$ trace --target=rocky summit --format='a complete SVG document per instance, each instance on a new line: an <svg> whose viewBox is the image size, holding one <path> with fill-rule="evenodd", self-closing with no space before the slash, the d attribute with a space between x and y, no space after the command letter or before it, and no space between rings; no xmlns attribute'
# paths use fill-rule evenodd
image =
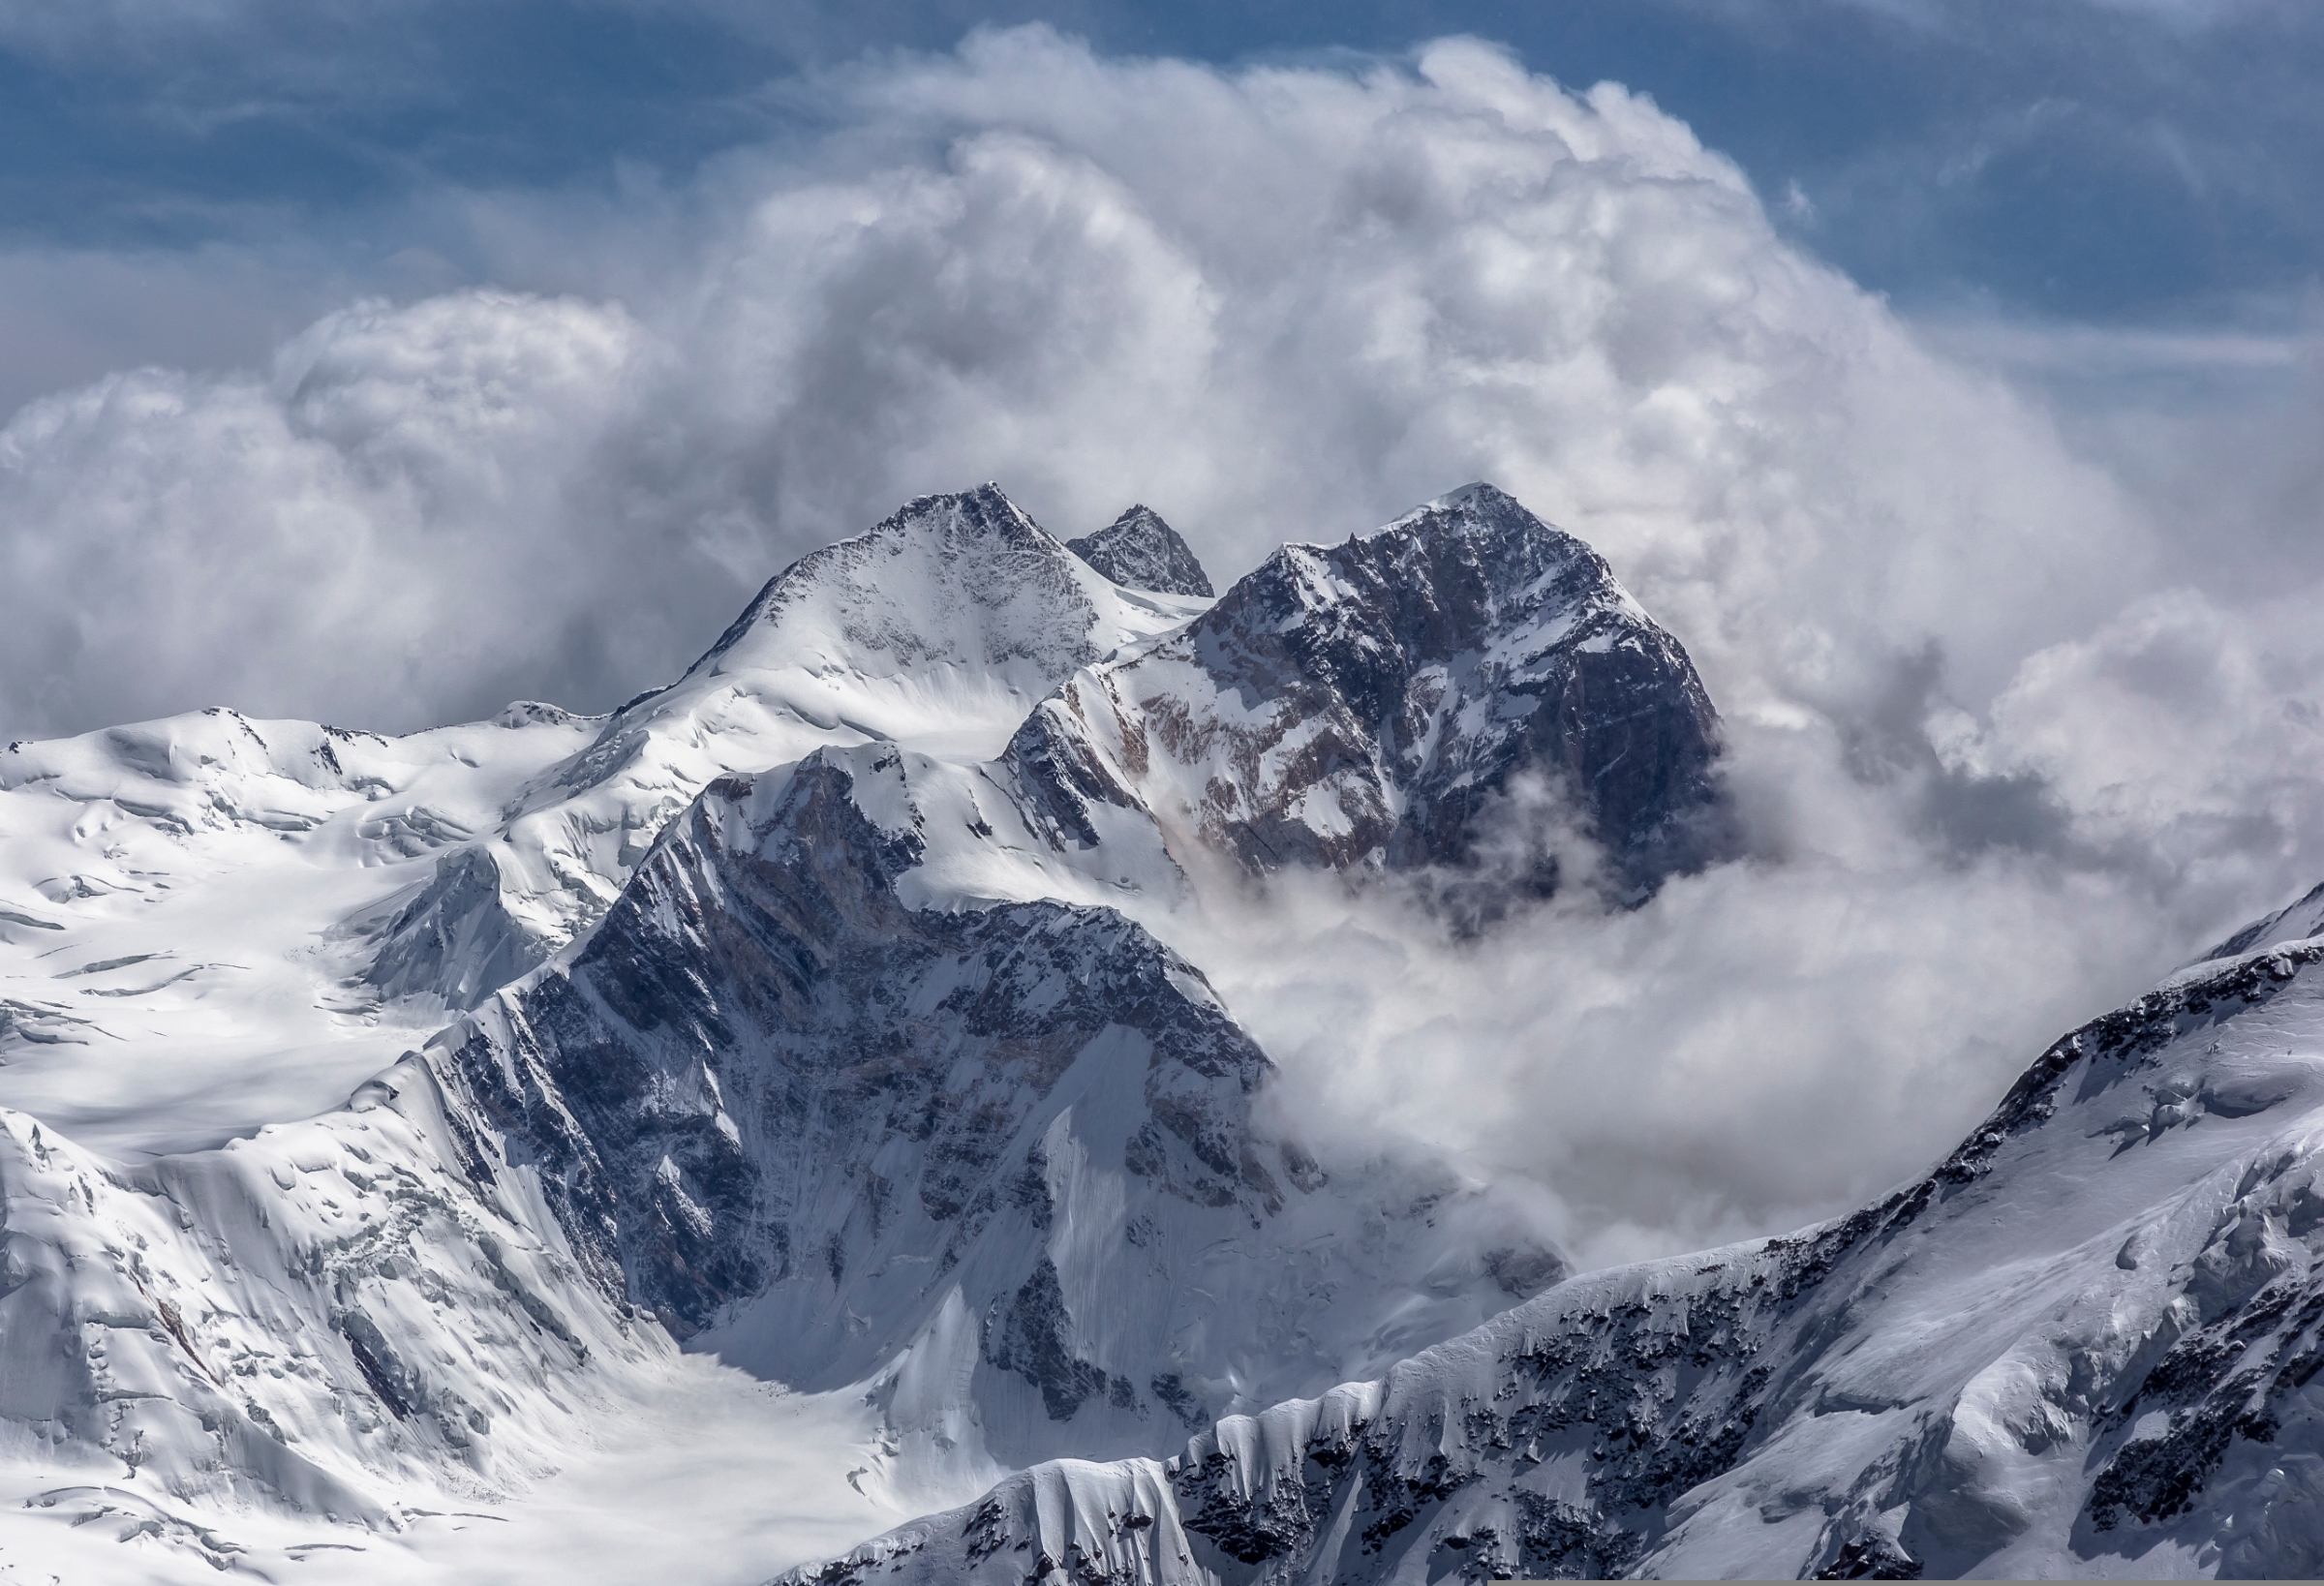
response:
<svg viewBox="0 0 2324 1586"><path fill-rule="evenodd" d="M1128 588L1209 599L1216 592L1188 544L1156 513L1143 504L1133 504L1103 531L1066 542L1069 549L1115 583Z"/></svg>
<svg viewBox="0 0 2324 1586"><path fill-rule="evenodd" d="M1338 898L1377 884L1457 904L1455 936L1519 930L1552 893L1602 927L1741 852L1716 711L1686 652L1586 544L1477 483L1370 532L1281 546L1218 596L1182 540L1145 507L1067 545L992 485L927 498L780 572L681 677L602 717L535 703L402 738L212 710L0 753L1 1556L71 1579L295 1578L320 1557L348 1579L550 1578L559 1566L486 1538L550 1481L641 1512L713 1481L741 1540L703 1578L1196 1586L1603 1575L2314 1574L2324 1563L2324 944L2313 892L2047 1049L1951 1156L1849 1217L1697 1255L1579 1274L1548 1233L1542 1187L1412 1148L1311 1137L1195 923L1259 909L1305 876Z"/></svg>
<svg viewBox="0 0 2324 1586"><path fill-rule="evenodd" d="M1055 782L1059 818L1079 831L1092 804L1147 808L1164 826L1261 872L1288 866L1393 869L1501 864L1524 883L1552 883L1543 827L1565 826L1603 849L1616 890L1636 900L1672 871L1694 869L1732 851L1733 838L1718 774L1719 718L1682 646L1629 597L1602 558L1489 485L1476 484L1344 544L1284 546L1183 628L1079 675L1035 710L1010 746L1012 759Z"/></svg>

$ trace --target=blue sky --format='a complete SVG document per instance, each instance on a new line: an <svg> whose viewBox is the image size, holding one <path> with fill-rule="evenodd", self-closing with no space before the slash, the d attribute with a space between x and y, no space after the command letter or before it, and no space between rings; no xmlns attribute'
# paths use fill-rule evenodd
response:
<svg viewBox="0 0 2324 1586"><path fill-rule="evenodd" d="M0 248L176 252L227 246L284 258L286 268L393 284L382 261L420 246L459 266L461 248L420 212L442 191L603 193L647 171L679 182L723 151L795 131L778 85L791 73L884 49L948 49L971 25L1046 19L1108 51L1224 61L1345 49L1395 51L1436 35L1468 32L1512 46L1530 68L1578 87L1607 76L1647 94L1742 165L1797 236L1861 282L1906 305L2120 323L2273 322L2302 310L2324 249L2324 9L2296 0L1592 0L1141 4L1118 0L750 5L738 0L409 0L382 5L236 0L182 7L117 0L76 8L0 5Z"/></svg>
<svg viewBox="0 0 2324 1586"><path fill-rule="evenodd" d="M1168 450L1124 414L1071 478L1038 427L1078 412L1063 393L1137 351L1091 328L1165 318L1135 294L1189 267L1187 335L1262 334L1284 362L1242 393L1276 439L1179 466L1197 540L1242 564L1277 531L1227 527L1290 482L1269 445L1353 448L1316 486L1350 514L1393 512L1503 452L1562 490L1544 437L1514 449L1522 402L1399 462L1361 428L1422 430L1457 405L1465 352L1448 342L1422 386L1367 387L1361 420L1296 390L1331 315L1360 320L1391 281L1424 282L1425 315L1484 315L1496 290L1456 256L1494 229L1491 198L1462 189L1438 234L1392 215L1371 299L1319 278L1302 303L1276 290L1286 250L1344 247L1359 234L1323 214L1286 220L1257 184L1221 202L1269 236L1234 237L1205 217L1207 173L1168 150L1341 182L1359 219L1380 172L1267 100L1270 71L1309 97L1388 75L1360 137L1391 139L1398 115L1452 115L1467 87L1385 108L1421 85L1425 42L1464 34L1575 92L1610 79L1660 109L1641 150L1680 124L1744 175L1759 203L1741 221L1699 184L1670 247L1749 252L1741 276L1771 291L1800 259L1827 263L1960 371L2000 380L1993 422L2057 430L2061 470L2096 463L2097 494L2054 516L2109 522L2105 493L2137 497L2154 527L2138 556L2100 551L2090 590L2135 564L2151 589L2185 583L2239 600L2324 575L2314 520L2318 275L2324 222L2324 8L2299 0L1371 0L1367 3L1084 0L93 0L71 8L0 0L0 415L55 397L15 426L9 549L25 620L70 606L68 568L116 566L158 537L188 487L155 462L226 413L260 413L301 457L306 357L420 404L474 492L406 483L428 509L396 530L375 501L331 519L465 588L443 546L497 547L490 513L514 501L513 463L465 458L435 359L518 358L503 388L562 401L522 302L486 328L446 293L488 288L585 302L598 342L635 346L609 380L744 348L702 342L701 304L816 315L831 345L663 444L648 420L597 414L646 470L573 510L553 498L581 486L544 463L524 507L552 540L595 513L607 545L675 547L655 634L637 603L576 576L548 660L505 659L470 685L313 700L269 686L270 708L414 721L522 687L594 706L645 686L780 559L885 510L897 492L961 482L933 467L1012 474L1038 509L1091 513ZM1073 264L1121 272L1109 321L1002 315L1009 243L956 216L900 253L814 276L849 240L811 219L837 182L886 219L866 232L902 249L915 183L963 203L982 191L963 152L1023 136L1106 178L1149 232L1144 252ZM108 693L68 667L11 686L11 720L49 731L250 690L239 670L136 670ZM234 525L294 518L314 503L253 463L177 555L258 568L263 537ZM1856 311L1795 304L1745 337L1705 277L1701 347L1774 388L1793 346ZM2030 652L1973 644L1921 614L1925 630L1988 695ZM1576 343L1538 346L1526 380L1624 352L1611 320ZM1746 415L1725 377L1689 392L1768 431L1827 423L1812 401ZM331 489L368 489L392 406L376 433L336 438ZM1179 367L1171 331L1139 355L1191 392L1225 390L1231 357ZM690 445L723 485L695 503L650 470ZM952 414L944 441L866 440L916 402ZM952 270L997 283L944 322L915 317ZM1606 259L1588 289L1648 299L1653 264ZM178 372L125 406L93 381L146 365ZM1567 266L1555 236L1504 236L1546 281ZM948 402L972 389L1018 426L995 441ZM413 604L397 645L422 648L451 595ZM1563 178L1537 171L1511 212L1547 214ZM796 449L838 412L863 414L841 445ZM1246 117L1233 137L1180 122L1233 104ZM329 318L363 302L416 310L394 323ZM1467 136L1452 120L1413 160L1447 159ZM1644 204L1661 177L1633 173L1605 190ZM247 571L237 599L291 598ZM1927 468L1982 469L1978 442ZM1013 202L1070 177L1028 169ZM1496 159L1531 160L1514 123ZM1506 325L1515 347L1557 320ZM165 623L119 606L123 632ZM784 269L821 283L794 301Z"/></svg>

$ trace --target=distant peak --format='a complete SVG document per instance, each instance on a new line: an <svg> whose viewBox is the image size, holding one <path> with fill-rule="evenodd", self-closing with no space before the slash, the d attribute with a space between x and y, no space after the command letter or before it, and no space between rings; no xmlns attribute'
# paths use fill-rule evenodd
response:
<svg viewBox="0 0 2324 1586"><path fill-rule="evenodd" d="M1549 529L1517 500L1492 483L1479 480L1462 486L1417 507L1384 527L1378 534L1458 532L1470 526L1545 530Z"/></svg>
<svg viewBox="0 0 2324 1586"><path fill-rule="evenodd" d="M1013 536L1038 528L1033 519L1005 494L996 482L988 481L965 491L928 494L912 499L870 532L873 535L915 529L932 521L947 527L956 525L973 532L998 530Z"/></svg>
<svg viewBox="0 0 2324 1586"><path fill-rule="evenodd" d="M1430 505L1445 509L1455 509L1473 506L1481 506L1488 509L1516 504L1514 499L1495 485L1486 481L1474 481L1447 493Z"/></svg>
<svg viewBox="0 0 2324 1586"><path fill-rule="evenodd" d="M1132 505L1103 531L1067 542L1067 547L1102 575L1123 588L1209 598L1215 592L1189 545L1156 513L1142 503Z"/></svg>

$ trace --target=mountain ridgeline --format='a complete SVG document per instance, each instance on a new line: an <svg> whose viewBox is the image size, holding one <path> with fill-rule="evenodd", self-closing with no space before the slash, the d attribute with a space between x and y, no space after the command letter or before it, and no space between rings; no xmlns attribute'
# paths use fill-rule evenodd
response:
<svg viewBox="0 0 2324 1586"><path fill-rule="evenodd" d="M1480 1181L1453 1163L1323 1148L1273 1102L1274 1068L1173 930L1188 903L1230 910L1290 873L1411 881L1475 930L1521 930L1525 900L1574 886L1628 908L1738 850L1713 707L1687 656L1587 546L1480 483L1357 538L1282 547L1218 596L1186 543L1147 507L1062 543L994 487L927 498L780 572L682 678L600 717L534 705L400 739L210 711L0 754L0 821L26 895L0 896L0 1409L17 1448L103 1471L92 1518L136 1493L138 1542L223 1571L255 1557L218 1527L256 1509L382 1531L519 1491L694 1352L876 1418L847 1489L933 1499L880 1510L787 1583L1243 1586L1598 1575L2315 1574L2324 1546L2324 924L2315 894L2231 937L2144 999L2061 1039L1945 1163L1851 1216L1786 1237L1575 1277L1524 1186ZM253 1072L341 1095L257 1114ZM20 1098L52 1098L107 1145L78 1144Z"/></svg>
<svg viewBox="0 0 2324 1586"><path fill-rule="evenodd" d="M1716 721L1684 655L1583 547L1480 486L1344 547L1289 547L1216 599L1185 542L1145 507L1069 548L989 486L925 499L780 572L684 677L602 718L519 704L490 721L396 740L217 712L8 751L0 790L46 847L43 902L0 914L0 946L25 957L8 998L7 1052L68 1083L72 1051L138 1029L128 1057L167 1076L195 1030L226 1065L297 996L241 964L313 975L308 1043L450 1017L339 1108L293 1126L221 1110L207 1141L171 1129L154 1167L123 1171L15 1112L4 1157L11 1280L0 1300L10 1418L151 1473L185 1504L238 1498L390 1525L398 1487L489 1498L546 1470L581 1417L630 1390L679 1343L796 1388L869 1392L891 1431L873 1466L956 1483L1057 1455L1167 1455L1192 1430L1369 1374L1501 1314L1567 1273L1528 1199L1426 1161L1321 1162L1265 1101L1273 1067L1191 964L1152 930L1197 887L1196 843L1263 876L1289 865L1366 872L1467 864L1511 785L1533 773L1644 885L1708 851L1689 834L1717 825ZM150 942L171 908L202 922L202 961ZM80 964L103 1006L44 991L55 954ZM267 909L195 907L226 875L267 896Z"/></svg>
<svg viewBox="0 0 2324 1586"><path fill-rule="evenodd" d="M1476 485L1342 546L1286 546L1210 604L1209 581L1184 541L1152 510L1138 505L1098 534L1061 545L994 487L916 500L864 534L810 554L778 575L683 678L615 712L589 746L531 783L486 839L442 854L429 882L364 925L379 940L368 978L389 995L433 991L465 1008L553 954L600 917L662 826L718 775L789 765L817 746L894 742L974 759L1004 753L1072 841L1097 842L1088 805L1100 801L1230 855L1256 873L1289 865L1351 870L1483 869L1535 896L1557 884L1556 847L1578 838L1609 856L1607 894L1635 902L1669 875L1726 857L1736 844L1717 775L1718 717L1682 647L1624 593L1602 558L1489 486Z"/></svg>
<svg viewBox="0 0 2324 1586"><path fill-rule="evenodd" d="M1345 869L1475 867L1495 859L1516 883L1546 891L1557 879L1514 798L1530 780L1545 797L1551 821L1578 831L1605 851L1612 893L1635 903L1667 877L1731 855L1736 839L1717 773L1719 719L1683 648L1624 592L1602 558L1488 485L1471 485L1363 538L1281 548L1183 628L1079 674L1034 711L1009 747L1012 763L1051 786L1057 819L1079 833L1094 804L1147 808L1169 830L1229 854L1255 873L1292 866Z"/></svg>

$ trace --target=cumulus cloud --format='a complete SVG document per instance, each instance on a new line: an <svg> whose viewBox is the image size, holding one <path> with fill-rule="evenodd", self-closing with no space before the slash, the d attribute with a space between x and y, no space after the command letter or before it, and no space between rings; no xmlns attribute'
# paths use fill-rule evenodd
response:
<svg viewBox="0 0 2324 1586"><path fill-rule="evenodd" d="M1578 897L1538 907L1466 939L1386 896L1294 879L1257 907L1213 910L1179 928L1234 1011L1281 1065L1276 1115L1330 1164L1438 1151L1483 1176L1513 1174L1550 1191L1544 1228L1585 1266L1673 1253L1800 1226L1874 1197L1947 1152L2051 1037L2141 985L2136 963L2166 932L2102 876L2047 877L2024 856L1991 853L1962 870L1897 843L1898 813L1870 789L1824 783L1809 801L1847 841L1781 864L1736 864L1674 882L1637 912L1603 912Z"/></svg>
<svg viewBox="0 0 2324 1586"><path fill-rule="evenodd" d="M217 379L147 368L28 405L0 434L0 511L7 521L5 650L13 715L28 726L80 726L218 700L260 711L403 724L479 709L502 687L537 679L540 660L580 662L620 640L588 625L623 583L653 600L653 568L623 572L614 513L592 496L598 449L627 419L640 369L657 354L633 321L616 307L474 291L397 311L367 305L329 316L282 349L270 371Z"/></svg>
<svg viewBox="0 0 2324 1586"><path fill-rule="evenodd" d="M0 432L0 711L15 733L70 730L214 702L394 728L481 713L518 693L600 709L682 666L769 572L921 492L995 477L1059 534L1084 533L1143 499L1232 577L1284 539L1337 538L1481 476L1592 541L1695 656L1728 720L1756 858L1675 884L1635 915L1566 898L1467 939L1427 911L1286 884L1261 912L1175 924L1286 1068L1286 1099L1348 1150L1391 1115L1408 1140L1547 1181L1564 1200L1564 1236L1599 1257L1678 1245L1834 1210L1942 1151L2050 1033L2124 995L2209 932L2313 880L2317 653L2283 589L2258 616L2182 581L2186 554L2135 492L2065 442L2045 406L2001 378L1936 352L1881 301L1786 243L1739 171L1651 103L1608 84L1575 95L1474 41L1444 41L1404 61L1238 70L1108 59L1040 28L976 35L953 55L889 58L787 86L818 136L728 157L692 186L588 207L506 204L476 220L477 256L565 295L481 290L333 313L284 346L267 368L221 377L140 370L31 404Z"/></svg>
<svg viewBox="0 0 2324 1586"><path fill-rule="evenodd" d="M648 577L627 606L665 605L681 620L637 645L667 668L752 582L807 547L872 521L905 494L995 475L1061 529L1080 531L1138 498L1160 503L1212 562L1238 571L1275 541L1364 528L1467 477L1492 476L1598 543L1696 649L1730 710L1848 689L1866 657L1942 637L1970 689L1999 687L2010 656L2084 630L2136 590L2144 529L2102 475L2070 460L2038 412L1922 351L1880 303L1780 242L1737 170L1647 103L1607 85L1576 98L1471 42L1432 46L1409 69L1215 71L1177 62L1107 62L1041 28L976 36L958 54L852 69L799 88L833 130L814 145L733 159L682 199L617 214L515 216L501 223L501 254L621 286L622 308L575 279L576 302L479 293L328 320L286 350L270 377L138 376L39 405L11 426L1 491L17 555L138 564L203 515L213 603L115 595L123 633L222 626L244 640L227 671L153 666L144 697L39 661L46 642L10 657L18 726L49 731L216 699L410 724L473 705L477 666L599 705L621 686L550 635L607 620L585 576L529 590L522 643L477 633L465 597L519 541L540 559ZM386 598L443 611L442 631L342 635L361 673L393 670L402 706L305 678L304 632L267 600L314 601L313 568L287 580L277 545L224 525L290 509L361 527L344 575L404 580ZM236 444L203 455L200 507L157 460L214 421ZM316 430L302 359L376 395ZM474 346L472 381L435 376L451 318ZM470 435L471 408L488 388L496 418ZM674 256L659 230L677 213L689 245ZM577 338L572 362L538 351L557 333ZM51 587L19 577L15 599L45 603Z"/></svg>

